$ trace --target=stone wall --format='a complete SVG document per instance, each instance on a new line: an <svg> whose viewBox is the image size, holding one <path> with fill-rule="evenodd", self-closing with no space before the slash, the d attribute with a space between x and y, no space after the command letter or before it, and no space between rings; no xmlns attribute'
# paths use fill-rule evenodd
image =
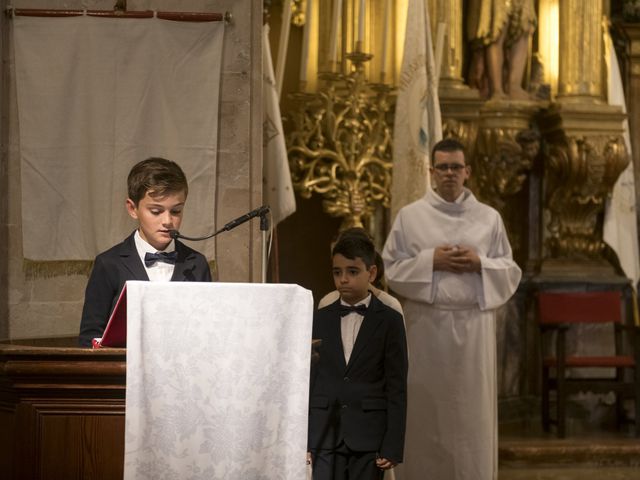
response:
<svg viewBox="0 0 640 480"><path fill-rule="evenodd" d="M232 20L226 27L223 47L217 177L216 222L220 225L260 205L262 197L262 73L261 56L262 0L183 0L179 2L167 0L128 0L128 10L147 10L209 12L231 12ZM0 0L2 6L0 47L2 52L2 74L0 78L0 316L0 338L25 338L77 334L87 277L83 275L57 275L29 274L25 268L22 253L20 166L15 78L9 19L3 14L9 0ZM261 277L261 236L255 221L217 237L217 275L220 281L258 282ZM11 5L16 8L57 8L111 10L116 0L57 1L53 0L11 0Z"/></svg>

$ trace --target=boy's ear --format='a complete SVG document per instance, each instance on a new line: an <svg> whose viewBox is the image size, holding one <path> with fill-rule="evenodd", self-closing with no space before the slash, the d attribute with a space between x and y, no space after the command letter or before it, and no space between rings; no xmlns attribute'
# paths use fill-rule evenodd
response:
<svg viewBox="0 0 640 480"><path fill-rule="evenodd" d="M128 213L132 218L138 220L137 207L134 201L128 198L127 197L126 204L126 208Z"/></svg>
<svg viewBox="0 0 640 480"><path fill-rule="evenodd" d="M369 276L369 283L373 283L375 281L377 274L377 267L375 264L368 268Z"/></svg>

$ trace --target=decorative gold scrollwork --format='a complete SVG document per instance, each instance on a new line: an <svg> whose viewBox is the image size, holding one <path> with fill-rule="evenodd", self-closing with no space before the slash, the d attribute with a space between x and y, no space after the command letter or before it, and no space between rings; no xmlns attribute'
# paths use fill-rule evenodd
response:
<svg viewBox="0 0 640 480"><path fill-rule="evenodd" d="M588 138L583 137L564 137L562 141L551 145L545 174L547 187L546 204L550 214L547 243L552 258L586 259L600 259L604 248L601 229L599 223L604 207L604 201L611 191L615 182L628 163L629 159L622 138L618 137L597 136Z"/></svg>
<svg viewBox="0 0 640 480"><path fill-rule="evenodd" d="M305 25L306 21L306 6L307 0L283 0L286 1L291 1L291 23L297 27L301 27Z"/></svg>
<svg viewBox="0 0 640 480"><path fill-rule="evenodd" d="M443 138L454 138L463 144L468 158L473 158L475 154L475 146L478 128L476 123L469 121L463 121L452 118L448 118L443 121L443 125L442 129L443 133Z"/></svg>
<svg viewBox="0 0 640 480"><path fill-rule="evenodd" d="M499 210L503 210L507 198L519 192L522 188L539 148L539 136L532 130L520 131L504 128L480 129L477 140L475 155L472 161L473 173L471 179L479 197Z"/></svg>
<svg viewBox="0 0 640 480"><path fill-rule="evenodd" d="M326 212L333 216L344 218L340 229L362 225L373 213L377 205L389 207L391 176L391 133L388 119L391 107L389 101L390 86L380 84L369 84L365 81L363 64L372 57L367 54L356 52L346 56L353 64L353 71L347 75L328 73L320 75L326 86L316 94L298 93L293 96L299 105L292 114L292 128L288 138L288 152L294 186L303 198L309 198L314 192L324 196L323 206Z"/></svg>

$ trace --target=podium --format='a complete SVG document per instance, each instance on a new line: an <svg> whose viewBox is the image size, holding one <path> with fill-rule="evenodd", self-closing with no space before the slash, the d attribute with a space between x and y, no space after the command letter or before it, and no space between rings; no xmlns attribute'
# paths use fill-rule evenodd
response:
<svg viewBox="0 0 640 480"><path fill-rule="evenodd" d="M201 475L214 479L304 479L306 468L307 414L312 312L311 292L294 285L155 282L129 282L127 286L127 349L86 350L67 346L0 345L0 470L10 479L76 479L156 478L170 473L179 478ZM125 414L125 371L126 375L126 423Z"/></svg>
<svg viewBox="0 0 640 480"><path fill-rule="evenodd" d="M7 480L36 479L122 479L124 454L126 358L124 349L106 349L95 351L77 348L77 337L65 337L33 340L18 340L0 343L0 473L0 477Z"/></svg>

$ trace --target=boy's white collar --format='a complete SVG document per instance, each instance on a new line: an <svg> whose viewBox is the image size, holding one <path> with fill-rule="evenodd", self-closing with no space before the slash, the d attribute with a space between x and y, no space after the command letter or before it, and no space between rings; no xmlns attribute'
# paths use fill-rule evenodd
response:
<svg viewBox="0 0 640 480"><path fill-rule="evenodd" d="M155 253L160 251L152 246L147 241L142 238L138 229L137 228L134 235L134 239L137 251L143 258L145 253ZM161 251L169 253L175 251L175 242L173 238L165 249Z"/></svg>
<svg viewBox="0 0 640 480"><path fill-rule="evenodd" d="M365 305L367 308L371 302L372 294L370 291L367 296L363 300L359 301L354 305L352 306ZM344 306L351 306L351 305L340 298L340 304Z"/></svg>

